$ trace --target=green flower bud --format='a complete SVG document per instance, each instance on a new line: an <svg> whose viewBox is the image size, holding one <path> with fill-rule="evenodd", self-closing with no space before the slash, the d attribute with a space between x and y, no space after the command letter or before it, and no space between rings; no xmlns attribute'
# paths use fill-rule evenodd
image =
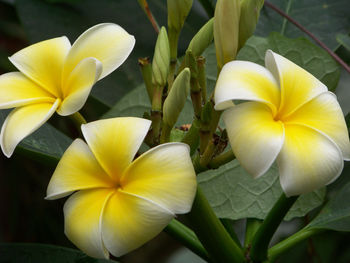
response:
<svg viewBox="0 0 350 263"><path fill-rule="evenodd" d="M240 0L218 0L216 5L214 17L214 39L216 50L217 64L220 71L224 64L235 59L237 53L239 40L239 32L240 10Z"/></svg>
<svg viewBox="0 0 350 263"><path fill-rule="evenodd" d="M191 76L189 68L185 68L177 77L174 82L172 88L169 93L164 103L163 110L163 119L164 123L168 125L169 127L173 127L177 121L178 117L184 106L190 90L190 76Z"/></svg>
<svg viewBox="0 0 350 263"><path fill-rule="evenodd" d="M168 27L170 31L170 27L171 28L179 32L180 32L183 26L185 20L190 11L192 6L193 0L167 0L168 18Z"/></svg>
<svg viewBox="0 0 350 263"><path fill-rule="evenodd" d="M200 56L204 51L211 43L213 39L213 29L214 19L212 18L201 28L193 38L190 43L187 50L190 50L195 57Z"/></svg>
<svg viewBox="0 0 350 263"><path fill-rule="evenodd" d="M239 49L243 46L248 38L254 33L258 20L261 8L262 8L264 1L265 0L241 0L241 9L239 28Z"/></svg>
<svg viewBox="0 0 350 263"><path fill-rule="evenodd" d="M153 84L159 87L163 87L166 85L169 68L170 62L170 54L169 43L167 34L166 30L163 26L159 33L156 44L152 64L152 80Z"/></svg>

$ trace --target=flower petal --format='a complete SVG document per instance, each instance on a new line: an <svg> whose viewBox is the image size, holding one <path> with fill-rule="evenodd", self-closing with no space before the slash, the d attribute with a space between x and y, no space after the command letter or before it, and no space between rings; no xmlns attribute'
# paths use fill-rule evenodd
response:
<svg viewBox="0 0 350 263"><path fill-rule="evenodd" d="M70 43L66 36L55 38L44 41L34 44L19 51L8 59L24 74L50 93L57 98L61 97L62 70L64 61L71 47Z"/></svg>
<svg viewBox="0 0 350 263"><path fill-rule="evenodd" d="M223 110L227 108L226 101L239 100L258 101L267 104L275 114L279 106L280 93L278 85L271 73L265 68L257 64L246 61L233 61L226 64L221 71L215 89L215 110Z"/></svg>
<svg viewBox="0 0 350 263"><path fill-rule="evenodd" d="M94 58L86 58L79 63L71 73L68 78L66 82L64 83L63 92L64 99L62 103L60 108L57 110L58 114L65 116L70 115L78 111L82 108L86 101L90 93L92 87L101 75L102 69L102 63Z"/></svg>
<svg viewBox="0 0 350 263"><path fill-rule="evenodd" d="M147 133L151 123L149 120L131 117L124 117L120 118L115 118L96 121L82 125L82 130L84 137L99 163L111 178L118 182L126 167L129 166L135 155L142 143Z"/></svg>
<svg viewBox="0 0 350 263"><path fill-rule="evenodd" d="M103 70L99 79L101 79L108 75L122 64L130 54L135 44L135 38L118 25L110 23L102 23L104 24L99 24L85 31L74 43L66 59L64 69L64 78L68 77L70 73L80 61L88 57L94 57L103 63Z"/></svg>
<svg viewBox="0 0 350 263"><path fill-rule="evenodd" d="M266 52L265 61L266 67L269 69L280 84L281 90L281 102L279 112L280 117L283 118L290 114L302 105L323 92L327 91L327 87L315 77L302 68L285 58L269 50Z"/></svg>
<svg viewBox="0 0 350 263"><path fill-rule="evenodd" d="M178 143L167 143L154 148L145 153L135 160L129 167L121 179L121 184L123 191L143 197L175 213L186 213L190 211L196 191L196 176L189 153L189 148L186 144Z"/></svg>
<svg viewBox="0 0 350 263"><path fill-rule="evenodd" d="M102 230L103 242L110 253L117 257L127 253L139 247L160 233L175 215L170 212L162 208L148 200L143 199L133 195L125 193L120 190L113 194L106 205L103 216L102 223Z"/></svg>
<svg viewBox="0 0 350 263"><path fill-rule="evenodd" d="M45 123L54 113L58 106L60 101L58 98L55 103L41 103L29 105L14 109L8 116L3 124L0 137L1 145L2 150L6 157L10 157L13 153L18 143L23 139L32 133Z"/></svg>
<svg viewBox="0 0 350 263"><path fill-rule="evenodd" d="M277 159L280 173L280 182L283 189L287 196L299 195L305 193L313 191L330 183L336 179L340 174L343 168L343 160L341 151L337 146L330 138L323 134L305 126L285 124L285 141L281 151Z"/></svg>
<svg viewBox="0 0 350 263"><path fill-rule="evenodd" d="M279 121L274 120L270 109L265 104L254 102L246 102L238 105L232 108L227 110L223 113L223 117L232 149L237 159L246 170L255 177L262 175L268 170L276 158L282 147L284 139L284 131L283 124Z"/></svg>
<svg viewBox="0 0 350 263"><path fill-rule="evenodd" d="M77 190L96 188L106 188L113 187L116 185L101 167L86 143L80 139L76 139L68 148L65 152L60 161L50 181L48 186L46 199L52 200L66 196Z"/></svg>
<svg viewBox="0 0 350 263"><path fill-rule="evenodd" d="M64 206L65 228L65 233L69 240L75 244L80 249L90 256L100 258L108 258L109 254L104 245L102 238L102 217L104 208L113 191L110 189L94 189L92 190L86 190L80 191L72 195L66 202Z"/></svg>
<svg viewBox="0 0 350 263"><path fill-rule="evenodd" d="M330 92L326 92L319 95L307 103L302 106L297 110L289 116L283 121L287 123L305 125L320 131L330 137L338 146L341 149L344 159L350 160L350 146L348 130L345 122L343 114L335 95Z"/></svg>
<svg viewBox="0 0 350 263"><path fill-rule="evenodd" d="M29 104L41 102L50 102L54 103L55 99L52 95L43 89L20 72L10 72L12 73L7 73L0 76L0 109L12 108Z"/></svg>

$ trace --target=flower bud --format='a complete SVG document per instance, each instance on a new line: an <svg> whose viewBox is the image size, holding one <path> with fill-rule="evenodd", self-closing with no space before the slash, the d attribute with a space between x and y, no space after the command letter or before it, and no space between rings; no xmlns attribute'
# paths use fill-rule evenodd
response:
<svg viewBox="0 0 350 263"><path fill-rule="evenodd" d="M170 61L170 54L169 43L167 34L166 30L163 26L159 33L156 44L152 64L152 78L153 84L160 87L164 87L166 84L169 69Z"/></svg>
<svg viewBox="0 0 350 263"><path fill-rule="evenodd" d="M214 17L214 39L216 50L217 64L220 71L224 64L235 59L237 53L238 47L240 12L240 0L218 0L216 5Z"/></svg>
<svg viewBox="0 0 350 263"><path fill-rule="evenodd" d="M187 50L190 50L195 57L200 56L204 51L211 43L213 39L213 29L214 19L212 18L201 28L193 38L190 43Z"/></svg>
<svg viewBox="0 0 350 263"><path fill-rule="evenodd" d="M169 93L164 103L163 110L163 119L164 123L168 125L169 127L173 127L177 121L178 117L184 106L189 93L190 87L190 76L191 76L189 68L185 68L177 77L174 82L172 88Z"/></svg>
<svg viewBox="0 0 350 263"><path fill-rule="evenodd" d="M180 32L183 26L185 20L190 11L192 6L193 0L167 0L168 18L168 28L174 29L176 31Z"/></svg>
<svg viewBox="0 0 350 263"><path fill-rule="evenodd" d="M248 38L254 33L258 20L261 8L262 8L264 1L265 0L241 0L240 4L241 6L240 22L239 23L239 49L243 46Z"/></svg>

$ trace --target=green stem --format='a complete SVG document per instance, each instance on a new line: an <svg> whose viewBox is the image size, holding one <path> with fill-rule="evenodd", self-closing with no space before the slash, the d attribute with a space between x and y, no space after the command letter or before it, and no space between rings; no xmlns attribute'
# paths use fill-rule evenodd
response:
<svg viewBox="0 0 350 263"><path fill-rule="evenodd" d="M160 140L161 145L163 143L169 142L170 140L170 135L172 128L173 127L171 127L165 123L163 123L162 128Z"/></svg>
<svg viewBox="0 0 350 263"><path fill-rule="evenodd" d="M150 101L152 102L153 97L153 93L152 74L152 66L148 57L144 58L140 58L138 59L138 63L140 67L142 75L147 91Z"/></svg>
<svg viewBox="0 0 350 263"><path fill-rule="evenodd" d="M220 223L222 223L226 230L230 235L233 241L241 248L242 248L240 241L238 238L233 226L233 223L231 219L227 219L223 218L219 220L222 222Z"/></svg>
<svg viewBox="0 0 350 263"><path fill-rule="evenodd" d="M246 223L246 229L245 236L244 247L249 250L254 236L261 225L262 224L262 220L257 219L253 218L247 218Z"/></svg>
<svg viewBox="0 0 350 263"><path fill-rule="evenodd" d="M82 124L86 124L87 122L83 116L78 112L75 113L71 115L69 115L69 117L73 122L79 132L81 132L81 126Z"/></svg>
<svg viewBox="0 0 350 263"><path fill-rule="evenodd" d="M182 140L182 142L188 144L190 147L190 153L192 156L195 152L198 146L199 142L199 136L200 122L198 119L194 119L189 130L186 134Z"/></svg>
<svg viewBox="0 0 350 263"><path fill-rule="evenodd" d="M268 250L268 255L269 261L273 262L279 255L288 250L297 244L306 239L312 236L320 233L326 230L322 229L318 229L308 228L306 227L284 240L274 246Z"/></svg>
<svg viewBox="0 0 350 263"><path fill-rule="evenodd" d="M208 167L211 169L216 169L225 164L235 159L235 155L233 153L231 149L214 158L209 162Z"/></svg>
<svg viewBox="0 0 350 263"><path fill-rule="evenodd" d="M187 215L193 228L199 239L208 252L211 259L216 262L223 263L240 263L244 262L244 258L242 250L238 246L231 238L229 234L224 227L213 211L204 195L198 186L196 195L191 212Z"/></svg>
<svg viewBox="0 0 350 263"><path fill-rule="evenodd" d="M260 227L259 228L254 237L252 243L252 247L250 253L250 258L255 262L261 262L267 259L267 254L268 246L273 235L287 213L291 207L295 202L299 196L294 196L287 198L283 192L281 196L270 211Z"/></svg>
<svg viewBox="0 0 350 263"><path fill-rule="evenodd" d="M208 254L203 246L198 239L194 232L190 229L177 220L173 219L169 224L164 230L164 231L170 235L175 239L191 250L193 252L202 258L207 261L209 261L209 257Z"/></svg>

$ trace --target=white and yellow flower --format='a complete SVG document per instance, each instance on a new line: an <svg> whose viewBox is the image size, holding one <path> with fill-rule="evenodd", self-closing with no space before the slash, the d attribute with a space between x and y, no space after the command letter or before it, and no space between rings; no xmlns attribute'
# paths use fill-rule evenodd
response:
<svg viewBox="0 0 350 263"><path fill-rule="evenodd" d="M223 117L233 151L241 165L255 177L264 174L276 159L279 168L281 185L287 196L297 195L317 189L334 181L340 174L343 168L343 160L350 160L350 146L347 127L340 107L334 94L328 91L327 87L305 70L283 57L271 51L267 51L265 59L266 68L252 62L240 61L229 62L223 68L218 79L215 91L215 110L224 110ZM232 101L247 101L233 107Z"/></svg>
<svg viewBox="0 0 350 263"><path fill-rule="evenodd" d="M132 51L136 40L117 24L105 23L94 26L83 33L72 46L66 36L51 39L37 43L19 51L9 58L20 72L7 73L0 76L0 109L16 108L9 115L3 124L0 137L2 151L7 157L11 156L17 144L24 138L36 130L52 116L55 111L62 116L70 115L81 109L86 101L91 89L95 82L105 77L121 65Z"/></svg>
<svg viewBox="0 0 350 263"><path fill-rule="evenodd" d="M81 126L86 143L80 139L76 139L64 154L52 177L47 190L47 199L57 199L68 195L78 190L64 204L65 232L68 238L79 248L92 257L108 257L109 252L116 256L120 256L140 246L155 236L169 223L176 213L186 213L190 211L196 191L196 177L189 153L189 147L182 143L169 143L160 145L150 150L133 160L151 124L150 120L128 117L95 121Z"/></svg>

